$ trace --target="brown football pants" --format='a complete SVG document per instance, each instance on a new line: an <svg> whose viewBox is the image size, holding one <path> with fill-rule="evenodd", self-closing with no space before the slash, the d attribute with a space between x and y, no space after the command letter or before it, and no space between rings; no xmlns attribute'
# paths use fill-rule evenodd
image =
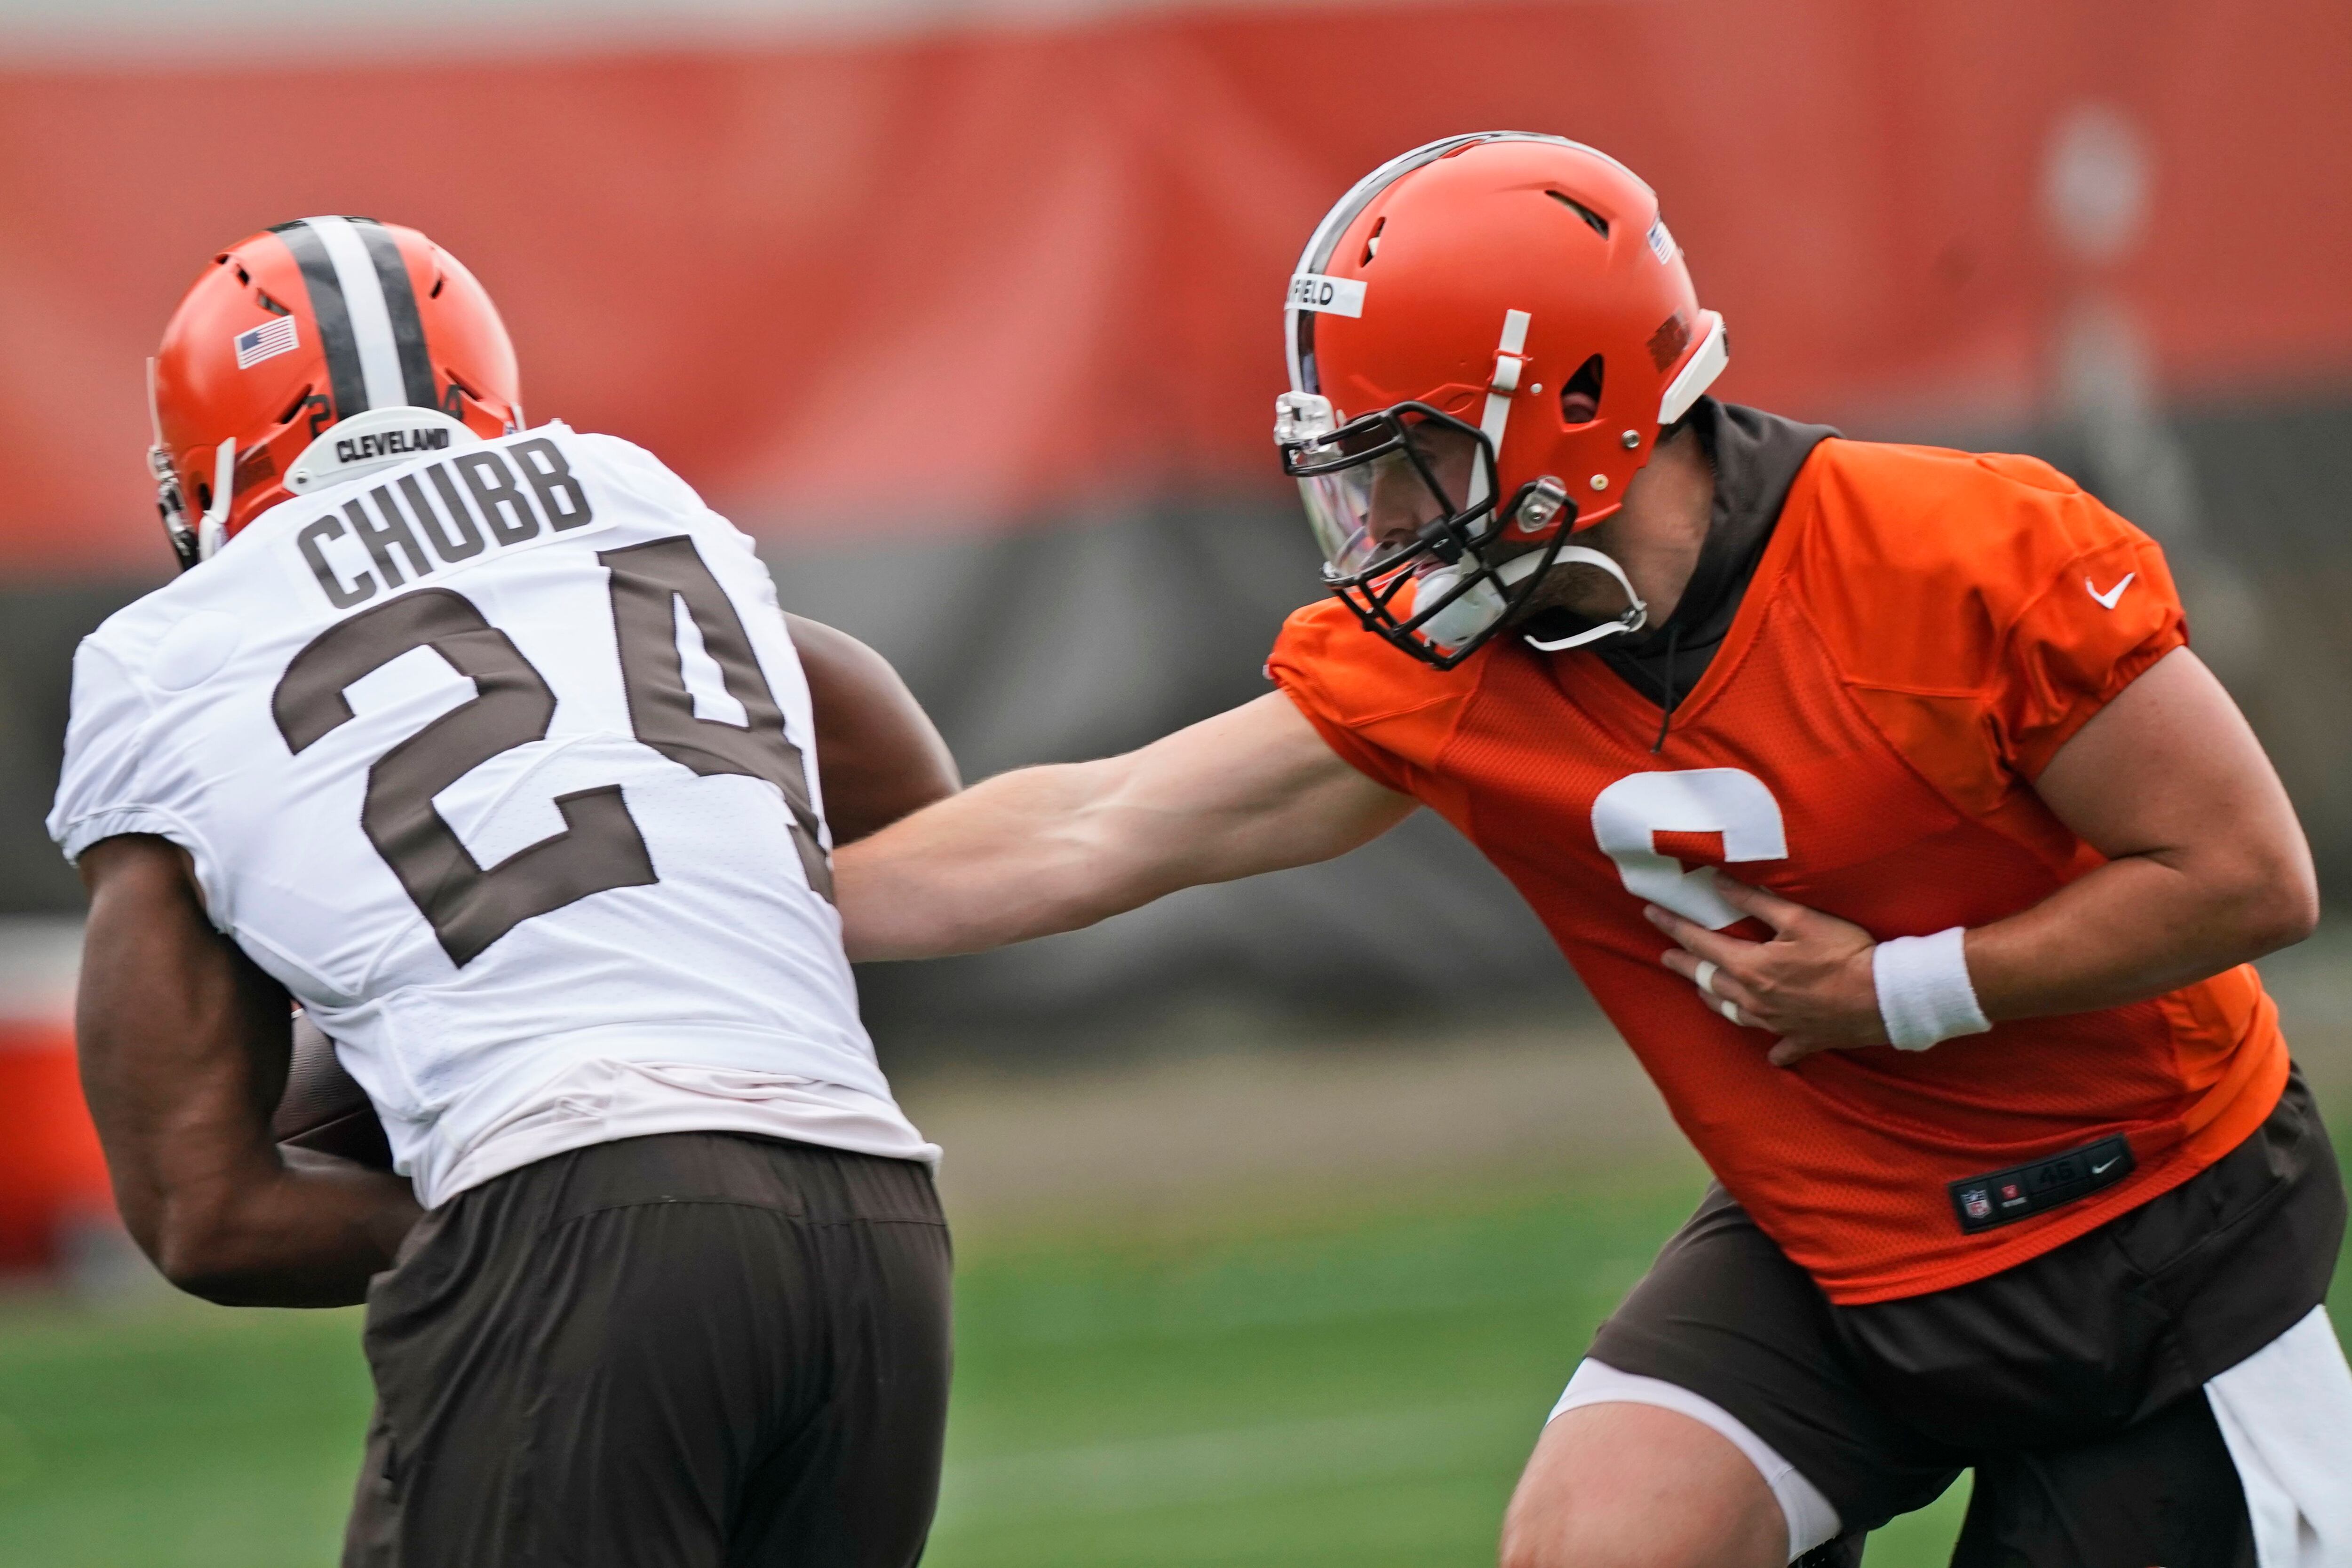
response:
<svg viewBox="0 0 2352 1568"><path fill-rule="evenodd" d="M347 1568L720 1568L791 1563L796 1568L908 1568L919 1559L936 1501L950 1372L949 1239L928 1171L919 1165L759 1137L702 1132L632 1139L556 1155L468 1190L426 1217L370 1293L365 1343L379 1395L342 1558Z"/></svg>

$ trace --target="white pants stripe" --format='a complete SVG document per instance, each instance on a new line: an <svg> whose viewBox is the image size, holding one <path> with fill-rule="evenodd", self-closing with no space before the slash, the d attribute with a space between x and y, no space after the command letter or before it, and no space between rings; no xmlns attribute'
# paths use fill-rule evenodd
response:
<svg viewBox="0 0 2352 1568"><path fill-rule="evenodd" d="M1588 1357L1580 1362L1548 1421L1569 1410L1592 1405L1614 1403L1641 1404L1671 1410L1698 1421L1726 1437L1748 1458L1766 1481L1781 1508L1789 1531L1789 1561L1840 1534L1837 1511L1819 1489L1744 1423L1715 1403L1692 1391L1663 1380L1626 1373Z"/></svg>
<svg viewBox="0 0 2352 1568"><path fill-rule="evenodd" d="M2257 1354L2206 1384L2207 1396L2245 1491L2260 1568L2352 1568L2352 1373L2323 1305Z"/></svg>

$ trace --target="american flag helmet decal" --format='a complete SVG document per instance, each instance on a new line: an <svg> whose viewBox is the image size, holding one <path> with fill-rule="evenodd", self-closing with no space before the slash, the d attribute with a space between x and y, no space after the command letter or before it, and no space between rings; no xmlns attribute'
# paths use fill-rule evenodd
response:
<svg viewBox="0 0 2352 1568"><path fill-rule="evenodd" d="M290 316L278 316L235 336L233 340L236 367L245 370L265 360L293 350L298 345L298 322Z"/></svg>

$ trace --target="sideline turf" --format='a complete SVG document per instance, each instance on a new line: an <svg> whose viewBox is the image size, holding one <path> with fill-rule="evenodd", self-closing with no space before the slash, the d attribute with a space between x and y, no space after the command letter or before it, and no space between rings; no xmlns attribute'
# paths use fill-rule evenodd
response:
<svg viewBox="0 0 2352 1568"><path fill-rule="evenodd" d="M959 1277L960 1360L949 1481L930 1568L1178 1568L1178 1564L1486 1568L1502 1502L1544 1413L1590 1332L1696 1198L1696 1179L1679 1166L1599 1183L1516 1189L1483 1185L1422 1197L1416 1208L1362 1195L1266 1220L1238 1200L1174 1233L1053 1234L967 1244ZM369 1399L353 1313L236 1312L178 1305L110 1316L25 1300L0 1306L0 1561L16 1568L312 1568L332 1562ZM1871 1568L1941 1563L1958 1522L1961 1488L1873 1540ZM2352 1299L2339 1287L2339 1321L2352 1321Z"/></svg>

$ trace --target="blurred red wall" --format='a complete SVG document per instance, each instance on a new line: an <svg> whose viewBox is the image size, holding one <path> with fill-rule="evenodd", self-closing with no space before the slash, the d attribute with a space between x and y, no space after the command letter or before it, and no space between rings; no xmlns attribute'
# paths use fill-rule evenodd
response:
<svg viewBox="0 0 2352 1568"><path fill-rule="evenodd" d="M102 1222L113 1214L111 1193L102 1155L80 1092L70 1023L62 1019L0 1018L0 1272L54 1263L67 1228L78 1222Z"/></svg>
<svg viewBox="0 0 2352 1568"><path fill-rule="evenodd" d="M749 526L887 536L1062 516L1109 498L1265 483L1283 281L1313 220L1367 167L1433 135L1489 126L1566 132L1618 154L1659 188L1705 297L1735 328L1729 395L1866 426L2026 416L2041 395L2052 319L2084 279L2044 236L2041 186L2053 128L2084 103L2109 106L2139 131L2152 173L2145 239L2098 279L2143 322L2164 386L2181 394L2352 375L2352 7L2333 0L1893 5L1871 0L1662 0L1655 4L1372 5L1145 15L1046 28L790 47L362 66L304 58L255 64L0 71L0 574L161 573L144 468L141 364L179 293L216 247L269 223L316 211L363 212L423 226L467 260L500 299L521 347L530 413L643 440Z"/></svg>

